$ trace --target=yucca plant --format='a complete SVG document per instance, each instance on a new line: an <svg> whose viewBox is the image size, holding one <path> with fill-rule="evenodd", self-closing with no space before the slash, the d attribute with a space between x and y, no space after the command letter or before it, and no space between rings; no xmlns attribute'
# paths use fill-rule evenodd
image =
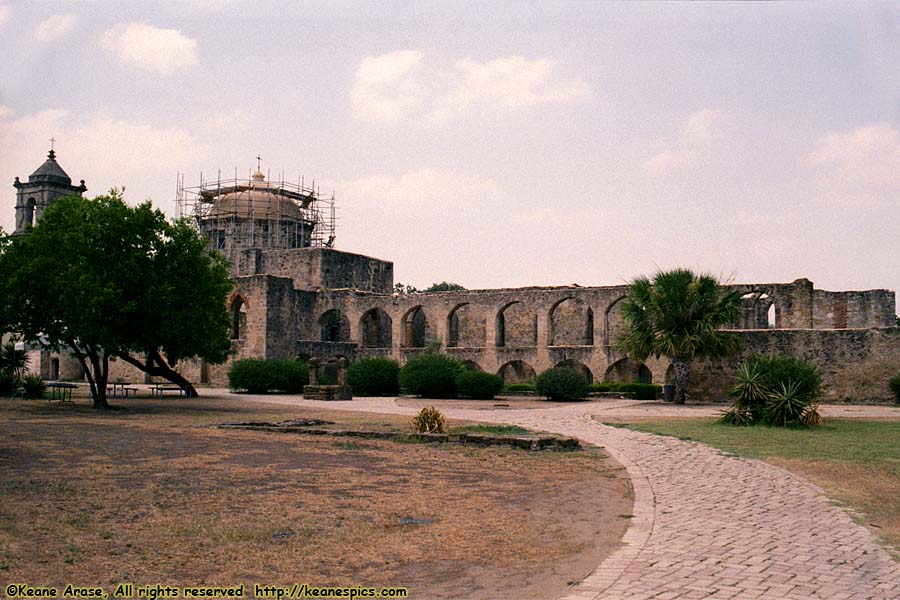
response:
<svg viewBox="0 0 900 600"><path fill-rule="evenodd" d="M731 407L721 413L719 420L720 423L741 426L752 425L756 420L754 417L752 412L742 407L736 402Z"/></svg>
<svg viewBox="0 0 900 600"><path fill-rule="evenodd" d="M734 386L730 392L730 396L734 399L734 403L729 412L733 410L735 417L741 416L740 423L733 424L746 424L745 420L751 422L760 420L770 393L764 383L764 375L757 363L742 363L738 368Z"/></svg>
<svg viewBox="0 0 900 600"><path fill-rule="evenodd" d="M786 384L781 383L778 389L770 393L763 415L765 423L782 426L800 424L802 416L811 404L811 397L801 389L801 384L790 379Z"/></svg>
<svg viewBox="0 0 900 600"><path fill-rule="evenodd" d="M818 412L819 405L816 403L808 405L805 411L800 415L800 424L812 427L819 427L823 426L824 422L822 415Z"/></svg>
<svg viewBox="0 0 900 600"><path fill-rule="evenodd" d="M423 408L411 421L412 426L418 433L445 433L445 418L443 414L432 406Z"/></svg>

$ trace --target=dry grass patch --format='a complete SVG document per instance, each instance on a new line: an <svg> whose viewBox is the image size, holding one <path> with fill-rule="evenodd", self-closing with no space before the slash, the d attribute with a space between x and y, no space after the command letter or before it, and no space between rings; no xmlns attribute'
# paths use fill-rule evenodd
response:
<svg viewBox="0 0 900 600"><path fill-rule="evenodd" d="M617 545L632 510L623 469L597 449L566 453L393 442L214 428L210 425L231 421L324 418L346 426L408 428L408 417L297 409L228 399L122 400L125 409L102 414L88 408L0 401L0 579L41 584L73 583L111 587L115 582L162 583L174 585L305 582L323 585L407 586L419 598L555 597L569 582L584 577ZM429 520L428 524L402 524L405 517Z"/></svg>

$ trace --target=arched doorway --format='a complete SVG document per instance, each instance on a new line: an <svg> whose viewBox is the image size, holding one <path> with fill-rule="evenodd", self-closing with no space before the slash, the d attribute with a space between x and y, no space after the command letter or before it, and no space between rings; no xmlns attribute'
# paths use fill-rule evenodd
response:
<svg viewBox="0 0 900 600"><path fill-rule="evenodd" d="M360 320L361 344L365 348L390 348L392 344L392 319L385 311L379 308L373 308L366 312Z"/></svg>
<svg viewBox="0 0 900 600"><path fill-rule="evenodd" d="M505 384L524 383L533 383L536 378L536 373L533 367L524 361L520 360L514 360L506 363L498 370L497 374L503 378Z"/></svg>
<svg viewBox="0 0 900 600"><path fill-rule="evenodd" d="M593 383L593 375L590 369L584 364L578 361L571 359L567 359L556 364L555 368L566 368L575 370L583 374L589 383Z"/></svg>
<svg viewBox="0 0 900 600"><path fill-rule="evenodd" d="M318 321L320 332L320 340L324 342L346 342L350 340L350 323L346 316L340 311L336 309L330 309L322 314Z"/></svg>
<svg viewBox="0 0 900 600"><path fill-rule="evenodd" d="M627 358L624 358L615 362L608 367L604 375L604 382L611 383L643 383L648 384L652 383L652 372L644 363Z"/></svg>
<svg viewBox="0 0 900 600"><path fill-rule="evenodd" d="M425 348L428 335L428 324L424 310L421 306L416 306L407 311L402 318L401 323L403 335L403 340L402 347L411 348Z"/></svg>

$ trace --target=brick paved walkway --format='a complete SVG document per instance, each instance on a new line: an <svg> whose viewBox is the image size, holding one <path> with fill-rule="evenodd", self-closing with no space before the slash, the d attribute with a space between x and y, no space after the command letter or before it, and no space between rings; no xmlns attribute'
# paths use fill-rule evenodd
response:
<svg viewBox="0 0 900 600"><path fill-rule="evenodd" d="M444 410L449 417L490 422L504 422L578 437L585 441L606 447L627 469L633 485L635 500L634 514L620 548L588 577L562 597L566 600L617 599L733 598L738 599L900 599L900 562L894 562L868 529L855 523L846 511L832 505L818 488L778 468L762 462L734 457L700 444L604 426L591 418L591 414L624 416L635 410L647 411L651 406L622 402L588 403L537 410ZM413 415L416 409L397 406L393 399L359 399L352 402L319 403L292 398L257 397L257 401L274 401L312 407ZM892 408L871 407L876 414L892 413Z"/></svg>

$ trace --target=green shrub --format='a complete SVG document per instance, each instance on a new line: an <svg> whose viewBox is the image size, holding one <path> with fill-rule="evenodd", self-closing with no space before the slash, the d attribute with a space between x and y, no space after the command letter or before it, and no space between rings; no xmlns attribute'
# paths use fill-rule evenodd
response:
<svg viewBox="0 0 900 600"><path fill-rule="evenodd" d="M270 376L269 391L281 391L290 394L301 394L305 385L309 384L309 370L308 366L304 361L289 359L270 359L266 361L266 368Z"/></svg>
<svg viewBox="0 0 900 600"><path fill-rule="evenodd" d="M18 386L18 378L11 372L4 370L0 370L0 397L11 397L15 395L16 389Z"/></svg>
<svg viewBox="0 0 900 600"><path fill-rule="evenodd" d="M400 386L407 393L430 398L454 398L457 392L456 377L465 371L464 366L458 361L445 355L430 352L423 355L409 359L400 370Z"/></svg>
<svg viewBox="0 0 900 600"><path fill-rule="evenodd" d="M816 368L805 360L793 356L781 355L770 356L754 355L747 360L748 365L756 365L761 374L761 383L771 391L779 391L782 384L786 385L792 381L797 383L798 393L813 400L819 396L821 377Z"/></svg>
<svg viewBox="0 0 900 600"><path fill-rule="evenodd" d="M566 368L552 368L545 371L538 376L536 382L537 393L552 400L561 401L570 401L582 399L590 392L590 386L582 373L574 369Z"/></svg>
<svg viewBox="0 0 900 600"><path fill-rule="evenodd" d="M503 386L503 381L500 376L489 373L474 371L465 371L456 376L457 392L461 395L476 399L493 399Z"/></svg>
<svg viewBox="0 0 900 600"><path fill-rule="evenodd" d="M505 384L502 389L507 392L536 392L536 387L534 383L513 383L511 384Z"/></svg>
<svg viewBox="0 0 900 600"><path fill-rule="evenodd" d="M662 392L662 386L655 384L633 383L624 383L622 384L618 384L616 391L623 393L632 393L637 400L655 400Z"/></svg>
<svg viewBox="0 0 900 600"><path fill-rule="evenodd" d="M425 407L412 419L411 423L414 430L421 433L445 433L445 419L442 413L433 407Z"/></svg>
<svg viewBox="0 0 900 600"><path fill-rule="evenodd" d="M635 399L644 400L654 400L662 394L662 386L655 384L648 384L637 382L630 383L594 383L590 385L590 392L595 393L606 393L610 392L627 393L632 393Z"/></svg>
<svg viewBox="0 0 900 600"><path fill-rule="evenodd" d="M900 403L900 373L890 380L889 386L897 402Z"/></svg>
<svg viewBox="0 0 900 600"><path fill-rule="evenodd" d="M353 389L354 396L379 396L386 395L395 396L399 391L399 364L393 360L381 358L363 358L351 365L348 372L348 383Z"/></svg>
<svg viewBox="0 0 900 600"><path fill-rule="evenodd" d="M24 392L26 398L33 399L42 399L47 388L46 383L37 375L26 375L21 381Z"/></svg>
<svg viewBox="0 0 900 600"><path fill-rule="evenodd" d="M309 377L308 365L303 361L287 359L241 359L233 363L228 372L229 387L233 391L245 391L255 394L260 394L272 391L280 391L295 394L301 393L304 386L308 383Z"/></svg>
<svg viewBox="0 0 900 600"><path fill-rule="evenodd" d="M269 389L271 381L269 372L265 359L242 359L234 362L229 369L228 374L229 387L233 391L245 391L255 394L266 393Z"/></svg>
<svg viewBox="0 0 900 600"><path fill-rule="evenodd" d="M619 384L615 383L592 383L590 386L590 392L598 393L617 392L619 391Z"/></svg>

